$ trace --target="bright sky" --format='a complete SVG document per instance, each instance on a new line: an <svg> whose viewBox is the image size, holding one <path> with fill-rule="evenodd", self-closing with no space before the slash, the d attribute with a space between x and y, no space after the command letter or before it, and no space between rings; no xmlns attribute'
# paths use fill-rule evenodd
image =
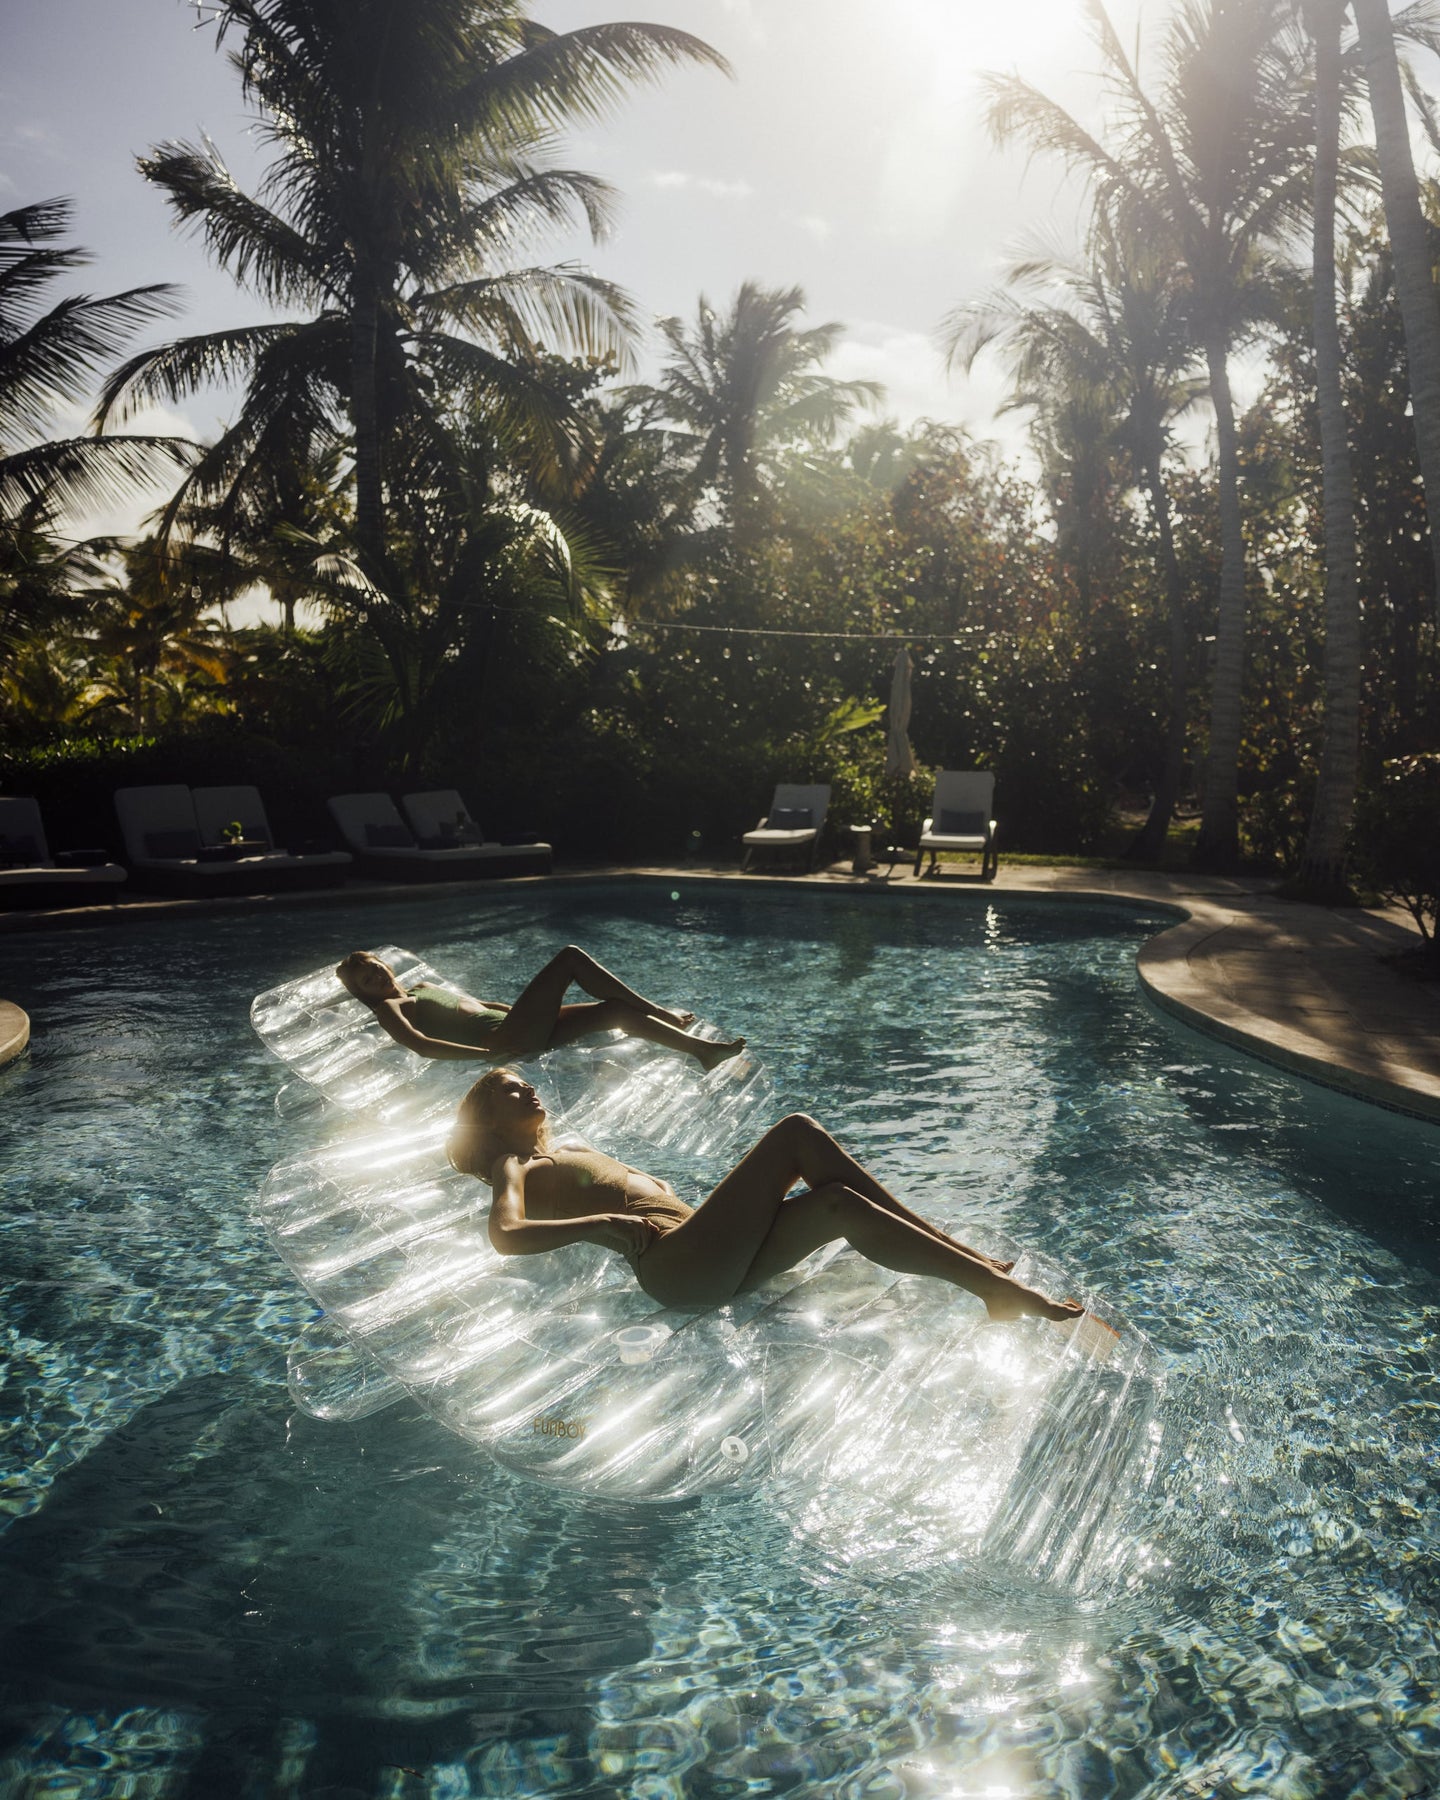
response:
<svg viewBox="0 0 1440 1800"><path fill-rule="evenodd" d="M832 371L884 381L892 415L960 420L989 436L1003 384L998 368L981 369L972 380L945 377L933 335L948 308L993 286L1007 259L1038 229L1074 236L1074 197L1059 196L1056 171L989 144L975 80L982 69L1016 70L1083 115L1094 111L1098 57L1085 31L1080 0L536 0L536 16L561 29L610 17L642 17L688 29L721 49L736 69L733 82L710 70L683 70L631 95L611 120L574 138L564 161L609 177L624 195L618 230L598 249L557 241L552 256L577 255L630 290L645 315L693 314L699 293L723 302L743 279L804 288L811 322L841 320L848 334ZM205 331L258 316L255 305L207 262L197 241L174 234L161 198L135 171L134 157L162 139L212 137L242 179L256 172L255 150L233 72L184 0L4 0L0 8L0 207L63 194L76 199L75 240L96 253L85 284L98 293L165 279L187 290L179 331ZM183 429L208 435L219 420L214 396L183 407ZM1130 42L1141 0L1113 0L1112 17ZM1164 18L1168 0L1149 0L1147 34ZM641 371L653 369L653 348L641 352Z"/></svg>

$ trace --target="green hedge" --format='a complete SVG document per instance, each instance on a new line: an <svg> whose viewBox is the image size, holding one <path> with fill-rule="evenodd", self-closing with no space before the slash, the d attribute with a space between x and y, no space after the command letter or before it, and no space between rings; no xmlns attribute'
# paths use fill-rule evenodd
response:
<svg viewBox="0 0 1440 1800"><path fill-rule="evenodd" d="M323 803L326 796L350 786L345 760L290 750L222 723L208 729L164 736L62 739L40 747L0 750L0 793L33 796L39 803L51 849L102 847L118 855L122 841L113 806L113 791L122 786L180 783L193 787L254 784L261 792L274 833L281 841L332 835Z"/></svg>

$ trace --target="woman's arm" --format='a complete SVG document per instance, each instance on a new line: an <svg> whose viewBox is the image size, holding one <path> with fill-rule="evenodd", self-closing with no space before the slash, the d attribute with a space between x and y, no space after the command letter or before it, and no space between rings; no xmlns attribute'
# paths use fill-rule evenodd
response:
<svg viewBox="0 0 1440 1800"><path fill-rule="evenodd" d="M389 1036L403 1047L419 1055L435 1060L492 1060L488 1051L477 1047L430 1037L416 1029L405 1017L401 1009L403 1002L393 998L388 998L371 1007L376 1019Z"/></svg>
<svg viewBox="0 0 1440 1800"><path fill-rule="evenodd" d="M639 1254L660 1234L654 1222L624 1214L596 1214L568 1220L527 1220L524 1201L525 1165L517 1156L507 1155L498 1162L492 1181L494 1198L491 1206L488 1229L491 1244L500 1255L530 1255L580 1242L589 1242L627 1254Z"/></svg>

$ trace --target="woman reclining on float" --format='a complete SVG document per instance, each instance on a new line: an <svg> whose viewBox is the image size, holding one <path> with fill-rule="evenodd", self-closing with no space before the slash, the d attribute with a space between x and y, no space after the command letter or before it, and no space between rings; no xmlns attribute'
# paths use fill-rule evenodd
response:
<svg viewBox="0 0 1440 1800"><path fill-rule="evenodd" d="M613 1030L691 1055L708 1071L743 1050L745 1039L718 1041L691 1035L683 1028L694 1021L694 1013L662 1007L642 997L577 946L563 948L524 988L514 1003L476 999L425 983L405 990L387 964L368 951L351 952L337 966L335 973L349 993L367 1006L390 1037L417 1055L444 1060L528 1058L598 1032ZM564 995L573 982L592 997L592 1003L563 1004Z"/></svg>
<svg viewBox="0 0 1440 1800"><path fill-rule="evenodd" d="M773 1126L696 1210L681 1201L668 1184L596 1150L551 1145L543 1106L534 1088L513 1070L501 1068L483 1075L464 1097L447 1147L452 1165L493 1185L488 1236L501 1255L532 1254L578 1242L596 1243L626 1256L643 1291L662 1306L697 1309L720 1305L796 1264L822 1245L842 1238L869 1260L894 1271L938 1278L979 1296L994 1321L1032 1315L1059 1322L1077 1320L1086 1309L1074 1300L1057 1301L1010 1278L1011 1263L996 1261L959 1243L902 1205L811 1119L797 1113Z"/></svg>

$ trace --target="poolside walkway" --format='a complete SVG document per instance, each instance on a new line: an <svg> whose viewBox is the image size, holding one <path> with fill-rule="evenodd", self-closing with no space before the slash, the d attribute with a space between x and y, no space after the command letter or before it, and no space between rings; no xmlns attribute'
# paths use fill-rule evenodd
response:
<svg viewBox="0 0 1440 1800"><path fill-rule="evenodd" d="M857 876L845 861L807 875L739 875L733 864L574 868L553 877L522 878L555 884L642 875L678 881L864 888L902 895L951 893L964 905L1008 893L1127 900L1174 911L1178 923L1150 940L1136 958L1140 979L1155 1003L1196 1027L1302 1076L1440 1123L1440 984L1416 983L1379 960L1383 954L1415 945L1419 936L1404 913L1310 906L1279 900L1268 881L1056 866L1006 865L1003 860L995 882L981 886L973 877L944 874L917 882L905 862ZM356 883L311 894L183 901L158 899L37 914L0 913L0 936L36 929L114 925L184 913L426 899L454 893L454 885ZM0 1038L9 1015L0 1001Z"/></svg>

